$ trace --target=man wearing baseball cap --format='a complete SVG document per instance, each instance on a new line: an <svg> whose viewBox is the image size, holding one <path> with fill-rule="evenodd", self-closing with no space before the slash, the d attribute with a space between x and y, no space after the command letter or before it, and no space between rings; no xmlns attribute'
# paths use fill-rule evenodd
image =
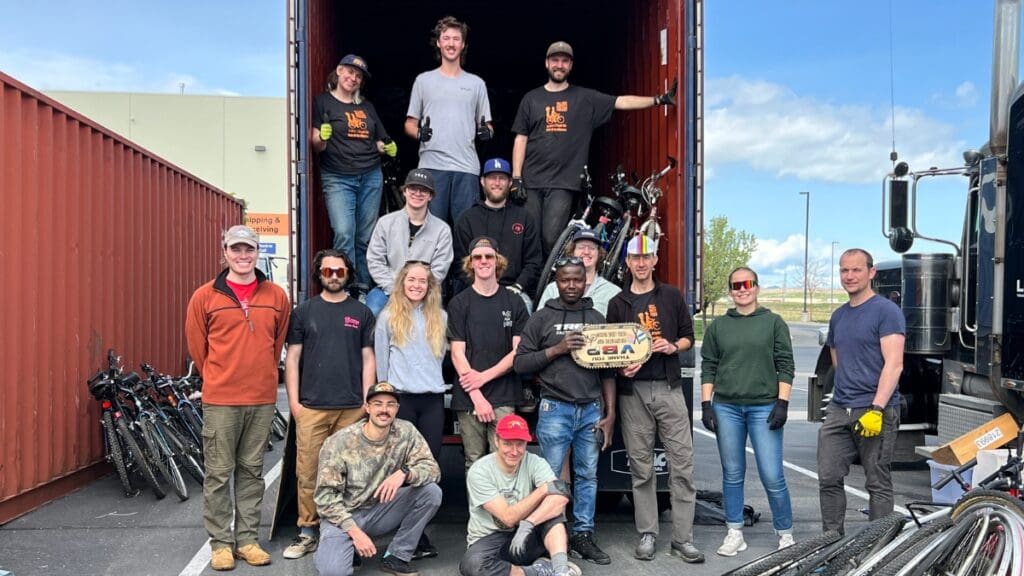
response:
<svg viewBox="0 0 1024 576"><path fill-rule="evenodd" d="M484 163L480 183L484 193L483 198L462 214L454 228L454 249L456 261L460 261L468 254L467 247L474 238L485 236L495 239L501 246L503 255L508 261L508 265L498 282L522 297L532 307L529 295L534 293L543 263L539 231L534 219L523 206L508 202L511 166L505 158L491 158Z"/></svg>
<svg viewBox="0 0 1024 576"><path fill-rule="evenodd" d="M257 268L259 237L255 231L245 225L235 225L224 233L222 243L223 257L227 267L213 280L198 288L189 300L185 322L185 333L189 352L203 378L204 429L203 436L206 471L203 494L203 515L212 550L211 567L217 570L232 570L235 565L235 556L254 566L268 565L272 559L257 543L264 491L263 458L274 416L278 385L278 363L287 332L290 305L284 290L272 282ZM230 490L234 478L234 495Z"/></svg>
<svg viewBox="0 0 1024 576"><path fill-rule="evenodd" d="M532 438L526 421L518 415L510 414L499 420L496 429L498 451L477 460L469 470L467 477L470 513L467 531L468 547L460 565L460 573L464 576L505 576L511 574L524 574L528 576L580 575L579 568L568 561L567 552L568 543L564 512L569 499L568 489L564 482L558 480L544 459L525 450Z"/></svg>
<svg viewBox="0 0 1024 576"><path fill-rule="evenodd" d="M444 281L453 259L452 236L448 224L428 211L428 205L434 196L435 182L432 173L419 167L409 172L402 188L405 201L405 208L380 217L373 231L367 250L367 261L370 274L377 286L367 295L366 304L377 317L389 300L398 272L410 259L428 263L432 273L440 283Z"/></svg>
<svg viewBox="0 0 1024 576"><path fill-rule="evenodd" d="M372 538L396 531L380 563L382 571L399 576L412 576L420 574L409 563L424 528L433 517L441 504L442 492L438 485L440 470L425 440L411 423L397 418L400 399L394 385L379 381L368 389L364 406L368 417L328 437L320 453L318 479L314 497L321 522L320 544L313 558L320 575L348 575L352 573L354 554L364 558L374 557L378 552Z"/></svg>
<svg viewBox="0 0 1024 576"><path fill-rule="evenodd" d="M567 255L576 256L582 260L586 271L585 291L584 295L592 300L594 309L602 314L606 314L610 300L622 290L618 286L607 280L597 273L597 266L602 261L605 254L600 242L600 238L594 230L587 228L582 228L576 232L566 250ZM539 308L543 306L545 302L558 297L558 288L553 280L547 285L538 303Z"/></svg>
<svg viewBox="0 0 1024 576"><path fill-rule="evenodd" d="M550 45L546 53L545 65L549 79L546 84L527 93L521 101L512 129L515 134L512 162L512 197L526 200L528 209L540 226L544 255L549 254L560 233L564 230L581 187L580 176L588 157L590 140L594 130L607 122L615 110L638 110L660 105L675 106L676 83L665 93L657 96L607 95L591 89L570 85L567 80L573 66L574 50L567 42L559 41Z"/></svg>
<svg viewBox="0 0 1024 576"><path fill-rule="evenodd" d="M667 455L670 473L669 480L673 526L670 553L688 563L704 563L704 555L693 545L692 530L695 506L693 447L689 402L685 396L678 353L690 349L694 341L692 319L680 291L674 286L659 282L653 277L657 261L657 242L640 234L628 241L626 262L631 278L630 284L609 302L608 323L640 323L652 336L652 355L645 363L631 365L620 370L616 384L622 432L630 463L636 529L640 537L633 556L641 560L654 559L659 530L656 479L653 468L655 434L660 436Z"/></svg>

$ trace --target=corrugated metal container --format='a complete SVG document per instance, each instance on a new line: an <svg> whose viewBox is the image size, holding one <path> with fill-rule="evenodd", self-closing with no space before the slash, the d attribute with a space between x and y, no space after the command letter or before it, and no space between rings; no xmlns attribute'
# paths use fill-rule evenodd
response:
<svg viewBox="0 0 1024 576"><path fill-rule="evenodd" d="M220 270L219 232L242 219L242 204L222 192L0 72L0 201L7 221L0 229L0 261L4 285L0 313L4 334L0 349L3 378L0 382L0 525L104 472L98 405L89 394L84 381L105 364L106 349L115 348L130 368L145 360L165 372L179 372L185 356L184 311L192 291Z"/></svg>
<svg viewBox="0 0 1024 576"><path fill-rule="evenodd" d="M653 95L664 92L674 78L679 77L679 107L667 112L661 108L635 112L617 112L609 125L599 130L591 147L591 172L597 192L608 191L606 175L619 163L643 176L665 165L668 154L678 159L680 168L663 184L662 225L668 235L659 264L659 277L684 288L693 302L697 276L700 140L699 68L696 52L701 0L522 0L516 3L506 2L396 0L385 3L360 3L331 0L293 0L295 8L293 80L297 87L292 113L298 142L295 180L298 184L297 221L298 233L298 299L304 298L310 261L315 251L330 246L332 236L320 191L317 163L307 145L312 98L324 90L325 79L345 53L357 53L367 60L372 77L364 89L398 146L404 170L416 167L416 143L401 132L415 75L438 66L428 39L437 19L449 13L470 25L466 69L481 76L487 82L497 135L482 154L511 157L512 141L511 127L521 95L545 82L544 55L547 45L556 39L571 42L576 53L570 82L609 93Z"/></svg>

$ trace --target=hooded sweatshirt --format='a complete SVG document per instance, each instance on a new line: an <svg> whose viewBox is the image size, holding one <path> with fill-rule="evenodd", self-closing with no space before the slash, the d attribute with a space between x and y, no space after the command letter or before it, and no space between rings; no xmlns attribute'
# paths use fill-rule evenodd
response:
<svg viewBox="0 0 1024 576"><path fill-rule="evenodd" d="M705 333L701 350L702 360L701 383L714 385L714 400L727 403L753 405L773 403L778 397L778 382L792 383L794 376L794 364L790 334L788 327L782 318L768 309L760 307L749 315L743 315L730 308L725 315L714 320Z"/></svg>
<svg viewBox="0 0 1024 576"><path fill-rule="evenodd" d="M454 255L457 268L461 267L462 258L467 255L467 248L474 239L480 236L488 236L497 242L499 252L509 260L508 268L499 280L502 285L518 284L528 293L532 294L540 275L543 260L539 230L532 218L524 207L509 203L501 208L492 208L482 202L478 202L462 214L455 225L454 236Z"/></svg>
<svg viewBox="0 0 1024 576"><path fill-rule="evenodd" d="M550 360L546 356L546 349L559 343L567 332L579 330L588 325L605 323L605 317L594 310L592 301L584 296L576 305L569 306L559 298L547 301L545 306L530 317L522 333L519 345L514 358L514 369L518 374L536 373L540 382L542 398L551 398L564 402L583 404L602 399L602 379L615 377L613 370L599 370L583 368L572 359L571 354L562 355Z"/></svg>

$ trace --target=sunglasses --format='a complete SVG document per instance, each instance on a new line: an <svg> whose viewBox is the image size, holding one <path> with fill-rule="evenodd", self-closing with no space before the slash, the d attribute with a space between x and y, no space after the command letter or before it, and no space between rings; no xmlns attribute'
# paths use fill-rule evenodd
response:
<svg viewBox="0 0 1024 576"><path fill-rule="evenodd" d="M750 280L746 280L735 282L730 283L731 290L735 291L744 290L744 289L749 290L753 288L758 286L758 281L751 279Z"/></svg>
<svg viewBox="0 0 1024 576"><path fill-rule="evenodd" d="M560 258L555 261L555 269L561 268L567 266L583 266L583 261L581 258L574 256L565 256Z"/></svg>
<svg viewBox="0 0 1024 576"><path fill-rule="evenodd" d="M339 267L322 267L320 271L321 276L325 278L335 277L340 278L345 278L347 275L347 269Z"/></svg>
<svg viewBox="0 0 1024 576"><path fill-rule="evenodd" d="M480 260L487 261L493 260L496 258L496 254L490 253L484 253L482 254L472 254L471 257L473 261L482 261Z"/></svg>

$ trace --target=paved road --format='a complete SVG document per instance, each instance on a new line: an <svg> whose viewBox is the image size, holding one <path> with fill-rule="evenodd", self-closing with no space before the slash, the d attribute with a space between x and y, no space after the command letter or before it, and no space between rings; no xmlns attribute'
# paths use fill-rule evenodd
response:
<svg viewBox="0 0 1024 576"><path fill-rule="evenodd" d="M206 537L202 527L200 487L190 482L193 498L181 503L173 495L157 502L149 492L128 500L122 495L116 477L110 476L0 528L0 567L20 576L65 574L86 575L150 575L213 574L202 553ZM772 531L766 498L758 482L752 458L748 458L748 503L763 515L760 523L745 532L750 549L735 558L718 557L714 553L724 534L723 526L696 526L694 541L708 556L707 564L684 567L680 561L667 555L667 538L659 540L659 554L653 562L639 562L630 556L636 539L629 507L625 500L616 509L598 514L598 541L614 557L611 566L583 565L585 575L658 574L685 570L692 575L720 574L771 550L778 542ZM794 417L786 427L787 477L792 495L796 539L806 538L820 532L816 480L816 425ZM428 531L442 553L441 557L416 563L423 575L457 575L458 560L464 548L466 509L460 452L448 450L442 460L446 503ZM698 425L694 435L698 489L720 490L720 465L713 437ZM274 565L265 569L240 565L233 574L286 575L311 575L316 573L310 558L287 562L280 555L292 534L285 534L266 545L274 557ZM816 325L792 325L798 374L797 387L802 389L817 357ZM928 499L928 471L916 469L895 472L897 503ZM266 466L269 488L264 504L264 523L268 525L278 484L276 465L281 456L281 443L267 454ZM867 520L860 510L867 502L853 494L849 499L848 525L851 529ZM852 472L850 486L862 488L864 478L859 471ZM793 411L802 412L803 393L794 393ZM378 574L372 560L359 573ZM671 526L663 522L662 534L670 534Z"/></svg>

